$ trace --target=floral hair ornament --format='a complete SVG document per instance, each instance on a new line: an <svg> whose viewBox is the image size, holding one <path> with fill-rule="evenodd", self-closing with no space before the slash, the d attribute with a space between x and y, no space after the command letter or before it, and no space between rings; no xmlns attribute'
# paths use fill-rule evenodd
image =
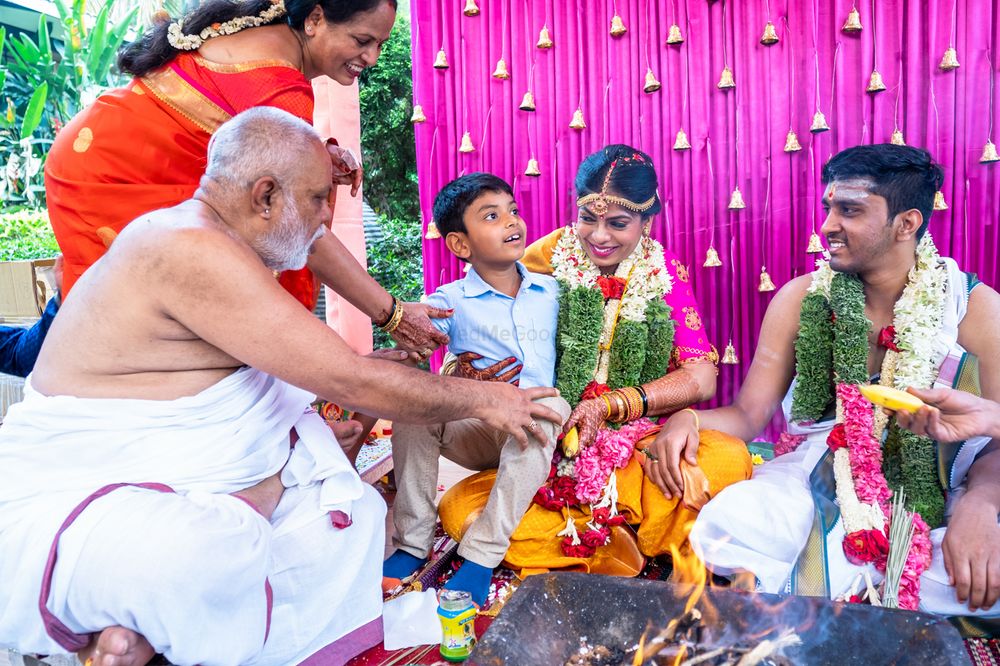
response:
<svg viewBox="0 0 1000 666"><path fill-rule="evenodd" d="M638 213L643 213L653 206L657 198L656 193L646 201L640 203L634 202L624 197L608 194L609 185L613 173L620 160L616 159L611 162L599 193L591 193L577 199L577 206L581 208L589 206L594 213L600 217L604 217L607 212L609 204L613 203ZM621 162L635 162L641 164L647 164L646 160L638 153L634 153L630 156L621 158Z"/></svg>
<svg viewBox="0 0 1000 666"><path fill-rule="evenodd" d="M243 16L235 18L223 23L214 23L203 29L198 35L188 35L183 32L183 19L171 23L167 30L168 42L175 49L181 51L192 51L198 49L206 40L223 35L229 35L237 33L245 29L268 24L285 15L286 11L284 0L272 0L270 6L256 16Z"/></svg>

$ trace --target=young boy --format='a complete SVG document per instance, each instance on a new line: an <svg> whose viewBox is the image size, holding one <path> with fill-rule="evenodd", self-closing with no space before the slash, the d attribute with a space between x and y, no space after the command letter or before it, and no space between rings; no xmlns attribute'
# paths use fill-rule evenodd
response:
<svg viewBox="0 0 1000 666"><path fill-rule="evenodd" d="M466 277L443 286L427 299L429 304L454 311L452 318L432 320L449 337L451 353L476 352L480 368L515 357L520 366L519 387L554 386L555 342L559 287L554 277L530 273L519 261L524 255L526 228L507 182L487 173L473 173L450 182L437 194L432 214L450 252L471 265ZM404 578L424 564L432 547L437 514L435 506L439 455L470 469L500 468L485 509L465 532L458 553L466 560L445 588L469 591L477 605L485 602L493 569L504 559L510 538L537 491L547 477L558 431L556 424L540 419L529 434L529 445L524 449L515 439L473 418L430 426L395 425L391 441L398 492L393 507L396 551L384 563L383 576ZM541 402L559 413L565 422L571 410L562 397L543 398ZM535 437L547 439L543 447Z"/></svg>

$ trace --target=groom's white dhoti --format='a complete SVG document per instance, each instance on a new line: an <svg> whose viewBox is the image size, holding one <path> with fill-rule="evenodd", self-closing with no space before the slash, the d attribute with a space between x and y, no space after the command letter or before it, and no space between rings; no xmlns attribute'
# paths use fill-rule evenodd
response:
<svg viewBox="0 0 1000 666"><path fill-rule="evenodd" d="M197 395L170 401L44 397L27 386L25 401L12 408L0 430L0 643L28 652L49 654L80 649L94 632L116 624L139 632L174 664L295 664L336 643L340 662L381 639L381 577L385 505L375 491L361 481L320 417L308 408L312 395L256 370L243 368ZM280 472L285 491L270 520L232 494ZM294 429L299 438L292 449L289 434Z"/></svg>
<svg viewBox="0 0 1000 666"><path fill-rule="evenodd" d="M700 511L689 538L693 548L713 572L725 575L747 570L757 577L761 591L772 593L797 593L795 570L812 534L817 513L812 476L829 450L826 441L834 425L833 418L813 424L794 423L790 418L793 384L782 404L789 434L806 437L796 449L755 468L752 479L727 486ZM945 258L948 275L948 297L941 334L934 347L939 371L937 385L953 386L959 376L966 356L958 341L958 327L967 310L969 292L976 283L973 278L960 271L953 260ZM841 547L845 533L837 510L831 520L822 526L811 565L823 570L811 572L824 580L821 586L832 599L848 592L860 572L867 570L877 583L882 578L873 565L857 566L848 561ZM989 609L970 613L967 605L959 604L944 568L941 547L945 526L930 532L934 548L930 568L921 576L920 610L945 615L1000 616L1000 603ZM961 492L965 477L976 456L989 442L989 438L977 438L955 445L940 445L939 456L947 477L948 509Z"/></svg>

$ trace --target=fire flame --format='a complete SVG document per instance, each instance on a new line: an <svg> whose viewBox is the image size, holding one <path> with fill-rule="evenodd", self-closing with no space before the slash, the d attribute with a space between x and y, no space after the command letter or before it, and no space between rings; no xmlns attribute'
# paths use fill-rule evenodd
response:
<svg viewBox="0 0 1000 666"><path fill-rule="evenodd" d="M685 588L692 587L684 608L685 614L694 608L702 598L709 577L707 569L702 561L688 547L683 555L675 545L671 544L670 548L673 566L672 580L678 585Z"/></svg>

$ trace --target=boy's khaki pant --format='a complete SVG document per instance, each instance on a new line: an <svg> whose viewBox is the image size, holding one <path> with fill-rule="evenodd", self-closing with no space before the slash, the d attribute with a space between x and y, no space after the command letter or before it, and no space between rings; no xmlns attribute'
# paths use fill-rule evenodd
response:
<svg viewBox="0 0 1000 666"><path fill-rule="evenodd" d="M537 419L539 429L550 441L545 447L529 435L529 446L525 451L513 437L476 419L466 419L442 424L426 425L393 424L392 451L397 489L393 510L394 527L393 546L417 557L427 558L432 547L437 514L435 503L440 456L475 471L498 468L497 479L484 510L467 530L458 550L459 555L479 565L492 568L498 566L505 556L511 536L528 508L536 491L547 479L557 436L561 428L548 421ZM550 397L536 401L560 413L564 422L572 411L563 397Z"/></svg>

